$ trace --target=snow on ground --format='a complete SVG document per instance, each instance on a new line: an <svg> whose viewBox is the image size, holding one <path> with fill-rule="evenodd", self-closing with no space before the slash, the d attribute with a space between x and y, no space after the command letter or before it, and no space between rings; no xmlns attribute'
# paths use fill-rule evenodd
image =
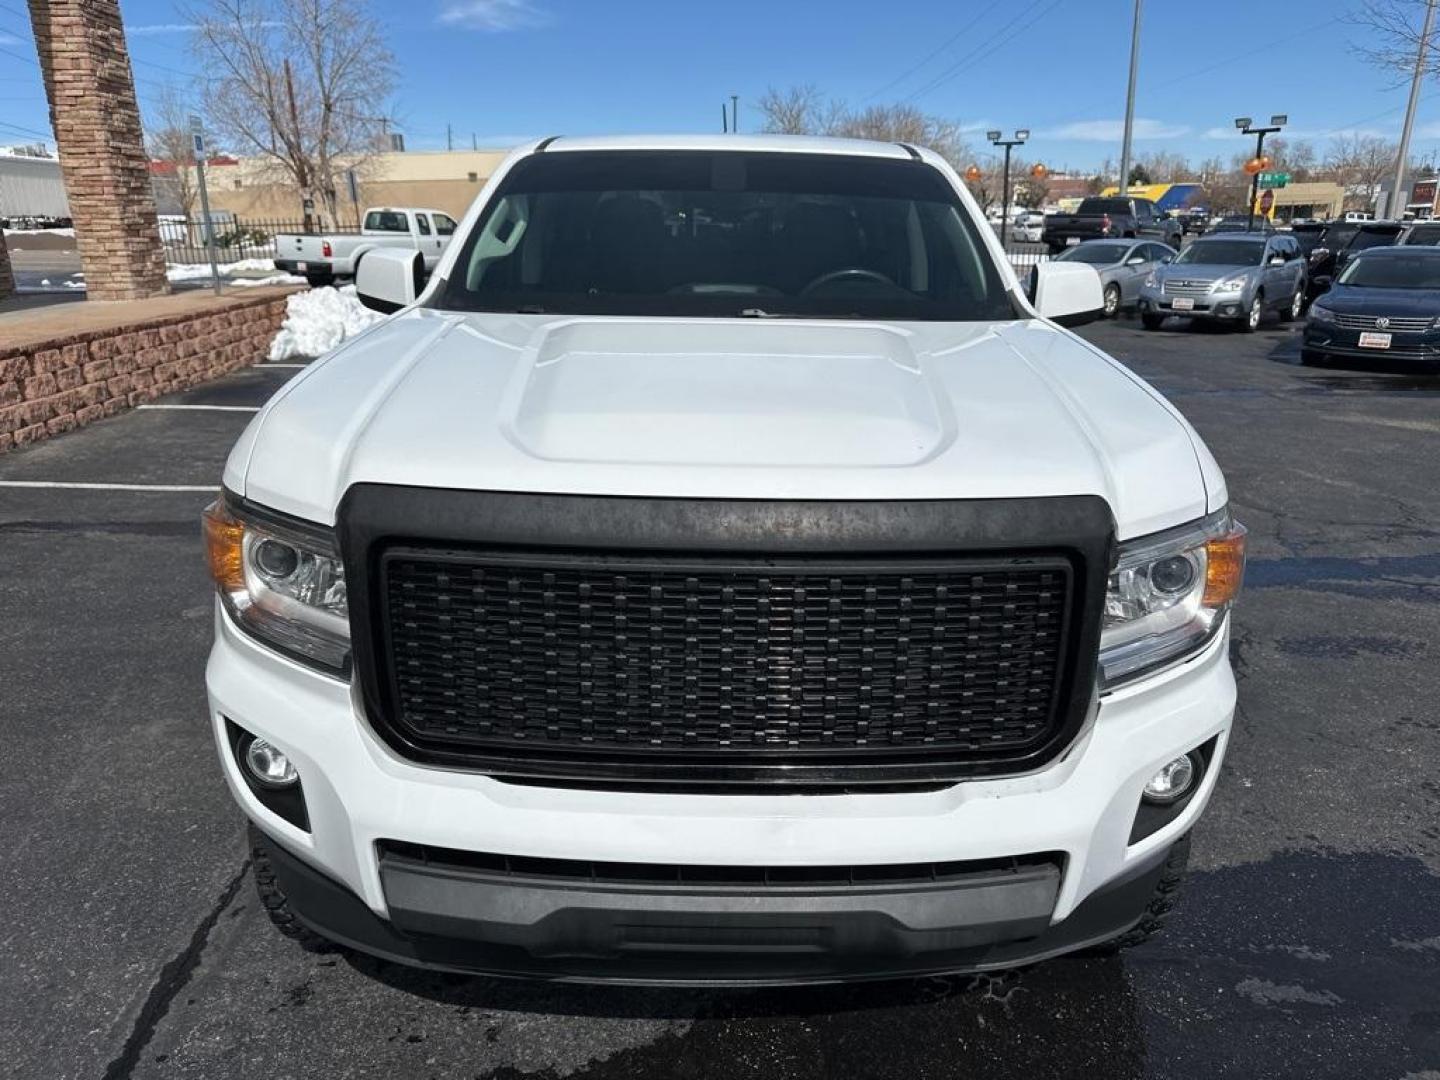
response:
<svg viewBox="0 0 1440 1080"><path fill-rule="evenodd" d="M246 287L305 284L305 279L299 276L283 273L276 273L263 278L237 278L226 282L229 286Z"/></svg>
<svg viewBox="0 0 1440 1080"><path fill-rule="evenodd" d="M72 226L65 228L33 229L17 229L5 228L4 233L7 237L13 235L52 235L72 237L76 234Z"/></svg>
<svg viewBox="0 0 1440 1080"><path fill-rule="evenodd" d="M335 348L345 340L383 318L382 314L363 307L359 302L353 284L341 288L327 287L296 293L287 298L287 312L281 328L271 343L269 355L270 361L279 361L294 357L309 357L318 356Z"/></svg>
<svg viewBox="0 0 1440 1080"><path fill-rule="evenodd" d="M183 282L210 278L211 273L209 263L169 263L167 267L167 279L171 282ZM229 263L218 263L218 271L222 277L246 273L274 272L273 260L265 258L251 258Z"/></svg>

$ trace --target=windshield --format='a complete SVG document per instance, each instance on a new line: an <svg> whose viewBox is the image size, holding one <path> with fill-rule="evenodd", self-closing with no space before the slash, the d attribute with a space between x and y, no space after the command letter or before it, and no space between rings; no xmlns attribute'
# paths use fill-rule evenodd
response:
<svg viewBox="0 0 1440 1080"><path fill-rule="evenodd" d="M1413 256L1385 256L1353 259L1339 276L1338 282L1346 286L1395 289L1440 289L1440 258L1418 254Z"/></svg>
<svg viewBox="0 0 1440 1080"><path fill-rule="evenodd" d="M1328 226L1320 238L1320 245L1332 250L1342 249L1359 230L1358 225L1342 223Z"/></svg>
<svg viewBox="0 0 1440 1080"><path fill-rule="evenodd" d="M1188 247L1173 261L1177 264L1240 266L1259 265L1264 251L1264 243L1241 240L1230 241L1226 240L1214 241L1196 241Z"/></svg>
<svg viewBox="0 0 1440 1080"><path fill-rule="evenodd" d="M1395 243L1399 234L1399 230L1384 230L1362 229L1350 243L1349 250L1357 251L1375 247L1391 246Z"/></svg>
<svg viewBox="0 0 1440 1080"><path fill-rule="evenodd" d="M1120 263L1131 246L1127 244L1109 243L1081 245L1067 250L1062 254L1056 257L1056 261L1067 261L1084 263L1094 265L1108 265Z"/></svg>
<svg viewBox="0 0 1440 1080"><path fill-rule="evenodd" d="M1417 226L1410 232L1405 241L1406 245L1435 245L1440 244L1440 224L1431 226Z"/></svg>
<svg viewBox="0 0 1440 1080"><path fill-rule="evenodd" d="M809 154L656 151L560 152L529 156L516 164L465 241L438 302L444 309L604 315L841 317L974 321L1016 317L995 262L941 172L918 161Z"/></svg>

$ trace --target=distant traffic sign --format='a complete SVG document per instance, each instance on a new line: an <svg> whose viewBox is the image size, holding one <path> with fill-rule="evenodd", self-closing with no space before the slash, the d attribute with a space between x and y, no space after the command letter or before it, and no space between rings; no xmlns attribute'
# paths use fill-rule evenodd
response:
<svg viewBox="0 0 1440 1080"><path fill-rule="evenodd" d="M1260 172L1259 177L1259 188L1279 188L1287 186L1291 179L1291 174L1282 172Z"/></svg>

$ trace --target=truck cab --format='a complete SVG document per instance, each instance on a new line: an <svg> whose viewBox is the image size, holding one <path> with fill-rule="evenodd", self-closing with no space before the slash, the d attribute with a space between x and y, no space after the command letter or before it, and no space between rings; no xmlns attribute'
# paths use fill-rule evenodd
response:
<svg viewBox="0 0 1440 1080"><path fill-rule="evenodd" d="M353 278L359 265L370 251L383 248L395 248L419 252L427 273L435 268L458 226L455 220L443 211L429 208L371 207L364 212L359 233L280 234L275 237L277 255L274 261L277 270L304 276L309 284L318 288L332 284L338 278Z"/></svg>

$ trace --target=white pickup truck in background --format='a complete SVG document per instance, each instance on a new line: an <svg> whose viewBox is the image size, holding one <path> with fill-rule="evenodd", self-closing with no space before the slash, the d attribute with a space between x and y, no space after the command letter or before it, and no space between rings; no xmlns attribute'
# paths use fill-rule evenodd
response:
<svg viewBox="0 0 1440 1080"><path fill-rule="evenodd" d="M359 233L279 234L275 237L276 249L275 267L278 271L303 275L311 286L331 285L337 277L352 277L365 254L378 247L418 250L422 253L427 274L437 264L456 229L456 221L443 211L427 208L403 208L375 207L366 210Z"/></svg>

